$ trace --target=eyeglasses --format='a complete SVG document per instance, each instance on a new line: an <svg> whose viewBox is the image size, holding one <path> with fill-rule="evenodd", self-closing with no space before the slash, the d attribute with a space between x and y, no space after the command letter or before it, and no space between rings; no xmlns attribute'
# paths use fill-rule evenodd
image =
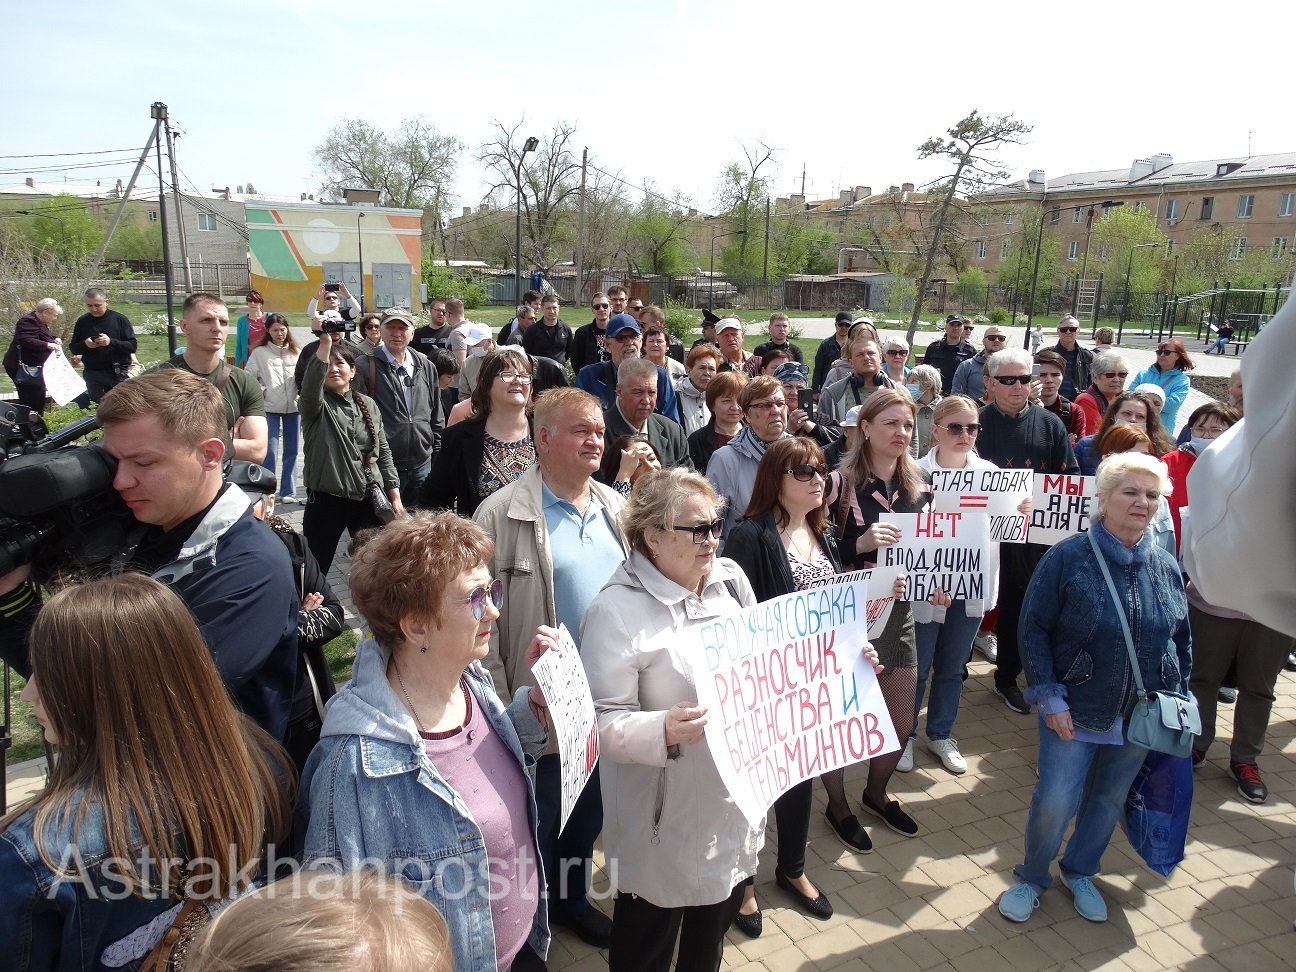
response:
<svg viewBox="0 0 1296 972"><path fill-rule="evenodd" d="M1032 380L1032 376L1028 374L1024 375L1008 376L994 376L995 380L1000 384L1004 386L1010 386L1016 383L1023 385L1028 385Z"/></svg>
<svg viewBox="0 0 1296 972"><path fill-rule="evenodd" d="M992 335L988 334L983 337L983 340L990 341L1002 341L1006 340L1006 335Z"/></svg>
<svg viewBox="0 0 1296 972"><path fill-rule="evenodd" d="M1129 371L1123 371L1121 372L1104 372L1101 376L1109 380L1118 378L1122 380L1128 377Z"/></svg>
<svg viewBox="0 0 1296 972"><path fill-rule="evenodd" d="M591 305L593 309L609 309L610 305L607 303L596 303Z"/></svg>
<svg viewBox="0 0 1296 972"><path fill-rule="evenodd" d="M527 373L511 372L500 372L497 376L497 378L507 383L519 382L524 385L531 384L533 380L533 376Z"/></svg>
<svg viewBox="0 0 1296 972"><path fill-rule="evenodd" d="M751 404L748 408L766 412L785 409L786 405L786 401L764 401Z"/></svg>
<svg viewBox="0 0 1296 972"><path fill-rule="evenodd" d="M813 465L809 464L799 464L786 471L798 482L811 482L816 475L826 480L830 471L826 464Z"/></svg>
<svg viewBox="0 0 1296 972"><path fill-rule="evenodd" d="M1225 432L1227 428L1221 427L1203 427L1195 426L1190 430L1193 434L1206 439L1213 439L1217 438Z"/></svg>
<svg viewBox="0 0 1296 972"><path fill-rule="evenodd" d="M1156 353L1159 356L1167 356L1176 354L1177 352L1172 349L1158 349Z"/></svg>
<svg viewBox="0 0 1296 972"><path fill-rule="evenodd" d="M705 543L708 538L718 539L721 533L723 525L723 519L717 519L713 521L693 526L681 526L677 525L671 528L675 531L691 533L693 542L698 545Z"/></svg>
<svg viewBox="0 0 1296 972"><path fill-rule="evenodd" d="M496 578L487 586L479 587L473 590L465 602L471 605L472 612L476 620L481 621L485 615L487 599L498 610L502 603L502 582Z"/></svg>
<svg viewBox="0 0 1296 972"><path fill-rule="evenodd" d="M1059 333L1074 333L1079 331L1078 327L1072 326L1066 327L1059 327L1058 329Z"/></svg>
<svg viewBox="0 0 1296 972"><path fill-rule="evenodd" d="M629 305L628 310L631 311L641 311L644 309L644 305Z"/></svg>
<svg viewBox="0 0 1296 972"><path fill-rule="evenodd" d="M957 423L950 423L940 427L952 435L957 436L962 436L965 432L969 435L976 436L982 426L978 423L971 423L967 424Z"/></svg>
<svg viewBox="0 0 1296 972"><path fill-rule="evenodd" d="M907 350L894 349L892 350L888 350L884 353L891 356L903 356L907 357L909 353Z"/></svg>
<svg viewBox="0 0 1296 972"><path fill-rule="evenodd" d="M962 327L964 331L969 332L974 331L975 327L973 326L966 326L966 325Z"/></svg>

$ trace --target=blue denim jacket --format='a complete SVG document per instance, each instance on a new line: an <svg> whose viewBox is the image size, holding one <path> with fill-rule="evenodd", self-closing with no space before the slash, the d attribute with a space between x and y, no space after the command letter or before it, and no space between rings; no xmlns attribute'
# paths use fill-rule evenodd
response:
<svg viewBox="0 0 1296 972"><path fill-rule="evenodd" d="M354 866L367 862L404 875L443 915L449 928L456 972L496 972L497 964L490 905L481 880L464 880L485 873L487 854L482 835L462 797L445 782L427 756L416 726L385 677L389 653L372 639L364 639L357 650L352 681L329 702L319 742L302 773L301 808L309 813L304 855L312 861ZM526 771L531 841L537 841L537 814L534 793L534 761L546 746L547 735L529 706L529 686L518 689L507 711L496 694L489 673L476 661L465 671L471 693L492 727ZM528 942L538 955L546 956L550 939L545 900L540 898Z"/></svg>
<svg viewBox="0 0 1296 972"><path fill-rule="evenodd" d="M120 873L114 871L107 850L101 806L97 803L89 805L74 845L71 825L50 831L49 846L62 875L42 863L33 835L36 808L29 808L0 835L0 957L0 966L7 969L75 971L109 969L135 969L167 929L181 905L177 899L160 893L149 899L130 895Z"/></svg>
<svg viewBox="0 0 1296 972"><path fill-rule="evenodd" d="M1028 686L1025 696L1032 704L1055 698L1066 698L1074 724L1100 733L1110 729L1117 717L1130 713L1137 693L1119 617L1087 536L1079 533L1053 546L1038 564L1027 590L1019 624L1019 644ZM1186 593L1176 559L1156 544L1149 529L1133 548L1126 548L1095 519L1091 527L1106 560L1115 585L1122 594L1145 690L1169 689L1187 694L1191 654Z"/></svg>

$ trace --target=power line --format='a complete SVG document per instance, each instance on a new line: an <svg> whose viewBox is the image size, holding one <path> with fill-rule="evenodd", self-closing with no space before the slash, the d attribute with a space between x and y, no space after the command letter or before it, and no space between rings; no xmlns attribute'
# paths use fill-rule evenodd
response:
<svg viewBox="0 0 1296 972"><path fill-rule="evenodd" d="M142 147L107 150L101 150L78 152L51 153L24 155L0 155L0 160L38 158L54 158L95 155L116 154L127 152L132 152L138 154L142 151Z"/></svg>

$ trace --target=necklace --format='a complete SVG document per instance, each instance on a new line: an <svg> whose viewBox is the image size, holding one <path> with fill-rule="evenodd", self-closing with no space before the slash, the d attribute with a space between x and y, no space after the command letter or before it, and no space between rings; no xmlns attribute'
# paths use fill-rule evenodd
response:
<svg viewBox="0 0 1296 972"><path fill-rule="evenodd" d="M789 550L802 561L807 563L813 560L814 556L814 544L810 544L810 551L808 555L803 552L803 548L798 542L797 533L806 528L799 528L798 531L781 530L780 534L786 541Z"/></svg>
<svg viewBox="0 0 1296 972"><path fill-rule="evenodd" d="M428 733L417 712L403 680L399 666L393 656L391 663L396 674L398 683L406 703L420 733L424 735L439 735ZM460 687L465 703L465 716L459 727L451 732L456 733L466 727L471 717L471 705L466 684L461 679ZM470 732L467 738L469 743L473 741L474 733Z"/></svg>

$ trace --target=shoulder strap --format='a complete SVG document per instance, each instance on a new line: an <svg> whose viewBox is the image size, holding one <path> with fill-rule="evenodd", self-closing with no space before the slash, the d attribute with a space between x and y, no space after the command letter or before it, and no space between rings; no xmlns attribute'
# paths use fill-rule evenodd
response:
<svg viewBox="0 0 1296 972"><path fill-rule="evenodd" d="M229 364L226 362L222 364L221 373L215 384L217 390L223 393L225 387L233 370Z"/></svg>
<svg viewBox="0 0 1296 972"><path fill-rule="evenodd" d="M739 589L734 579L726 579L723 583L735 601L742 605Z"/></svg>
<svg viewBox="0 0 1296 972"><path fill-rule="evenodd" d="M854 489L853 473L848 469L841 472L840 480L842 490L838 504L837 540L839 541L843 538L850 511L850 504Z"/></svg>
<svg viewBox="0 0 1296 972"><path fill-rule="evenodd" d="M1141 676L1140 669L1123 603L1118 593L1105 560L1092 529L1087 534L1092 548L1111 595L1120 621L1131 663L1134 677L1140 696L1146 695Z"/></svg>

